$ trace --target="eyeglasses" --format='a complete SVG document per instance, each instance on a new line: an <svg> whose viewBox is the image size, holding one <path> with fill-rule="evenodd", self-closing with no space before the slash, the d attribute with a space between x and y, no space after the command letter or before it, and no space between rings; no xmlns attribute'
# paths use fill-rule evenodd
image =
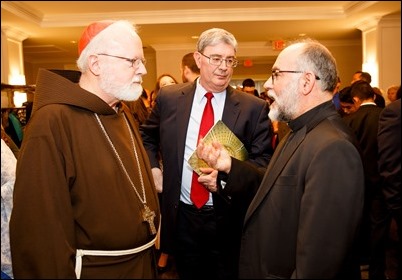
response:
<svg viewBox="0 0 402 280"><path fill-rule="evenodd" d="M146 60L144 59L138 58L134 58L132 59L124 57L118 56L102 53L96 55L101 55L111 57L122 59L127 61L131 63L131 67L138 67L140 64L141 62L145 67L146 63Z"/></svg>
<svg viewBox="0 0 402 280"><path fill-rule="evenodd" d="M306 73L303 71L298 71L282 70L277 69L272 71L272 84L274 84L274 80L278 78L280 73ZM316 80L320 80L320 77L314 74Z"/></svg>
<svg viewBox="0 0 402 280"><path fill-rule="evenodd" d="M216 66L220 66L224 60L225 62L227 67L235 68L237 66L238 62L239 61L234 58L230 58L224 59L222 57L214 55L210 56L211 57L204 55L203 53L199 53L203 56L209 59L209 64Z"/></svg>

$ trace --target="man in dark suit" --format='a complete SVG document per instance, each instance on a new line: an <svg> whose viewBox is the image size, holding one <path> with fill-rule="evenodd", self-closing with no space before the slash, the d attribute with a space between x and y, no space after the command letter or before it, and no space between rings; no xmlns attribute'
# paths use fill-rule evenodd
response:
<svg viewBox="0 0 402 280"><path fill-rule="evenodd" d="M246 190L242 195L222 196L218 193L210 194L207 204L198 210L190 199L191 178L193 171L187 161L195 150L202 112L206 103L205 92L213 92L212 104L214 111L214 121L222 120L226 125L243 143L248 152L248 161L258 167L266 167L272 154L270 146L270 126L267 102L233 89L229 84L236 62L237 41L232 34L223 29L213 28L202 33L197 44L197 49L194 53L194 58L200 70L200 77L191 83L186 83L162 88L156 100L156 105L147 121L141 127L144 145L149 155L155 178L157 184L162 182L162 173L158 168L158 152L160 147L163 164L162 219L162 243L169 246L169 253L175 256L179 276L184 279L231 278L237 277L238 252L240 244L241 226L248 203L247 195L252 196L251 191ZM216 181L218 171L213 171L209 176L214 176L213 185Z"/></svg>
<svg viewBox="0 0 402 280"><path fill-rule="evenodd" d="M197 149L198 156L207 161L209 165L228 175L224 191L229 195L243 185L259 187L246 213L241 243L239 270L239 277L251 279L324 279L340 277L347 279L354 277L360 279L359 268L353 257L353 244L357 234L363 207L364 185L364 176L362 162L352 133L342 120L332 102L332 93L336 85L337 77L336 62L330 52L318 42L307 40L290 45L280 53L272 69L272 75L264 85L273 101L270 106L269 116L271 120L287 122L291 130L278 145L265 173L259 172L253 166L230 157L226 150L219 143L205 144L201 141Z"/></svg>
<svg viewBox="0 0 402 280"><path fill-rule="evenodd" d="M380 175L382 175L383 179L381 190L384 196L386 207L385 217L384 221L387 225L383 242L384 240L385 245L389 238L388 229L392 219L394 219L396 223L399 246L397 250L400 250L400 246L402 239L402 225L401 196L401 99L392 102L383 109L380 115L378 129L378 149L379 157L378 162ZM400 251L396 255L397 259L396 268L396 274L394 276L387 275L389 279L401 279L401 271L402 265L401 261L402 257ZM381 272L376 279L385 278L385 268L383 265ZM383 255L385 261L386 255Z"/></svg>
<svg viewBox="0 0 402 280"><path fill-rule="evenodd" d="M374 101L375 92L368 82L361 80L352 83L350 90L350 95L358 108L354 113L347 115L343 118L347 125L351 127L357 138L361 151L364 168L365 178L365 203L359 241L360 244L361 266L369 265L369 279L377 279L377 277L384 274L385 268L385 244L383 241L387 232L384 220L385 203L383 195L381 191L381 177L378 170L378 151L377 138L379 117L382 110Z"/></svg>

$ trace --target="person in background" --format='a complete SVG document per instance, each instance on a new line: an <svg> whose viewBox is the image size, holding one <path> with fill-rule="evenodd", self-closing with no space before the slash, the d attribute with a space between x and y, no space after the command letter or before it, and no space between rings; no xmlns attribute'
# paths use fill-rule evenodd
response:
<svg viewBox="0 0 402 280"><path fill-rule="evenodd" d="M243 279L299 279L360 278L360 271L354 256L354 243L358 230L363 207L364 185L363 167L354 135L342 120L332 103L333 91L336 85L337 73L336 61L327 48L315 41L306 39L290 45L281 52L273 66L272 75L264 85L273 101L270 106L269 117L273 121L287 121L291 132L280 142L265 172L229 156L227 150L217 142L206 145L202 140L197 148L197 155L214 168L227 174L224 192L230 195L236 192L240 185L258 189L247 211L243 225L239 270L239 277Z"/></svg>
<svg viewBox="0 0 402 280"><path fill-rule="evenodd" d="M386 103L385 98L383 96L383 90L377 87L372 87L374 91L375 95L374 101L378 107L383 108L385 107Z"/></svg>
<svg viewBox="0 0 402 280"><path fill-rule="evenodd" d="M33 102L31 101L27 101L23 103L23 106L25 106L26 114L26 123L28 123L30 118L33 106Z"/></svg>
<svg viewBox="0 0 402 280"><path fill-rule="evenodd" d="M402 225L401 196L401 100L400 98L387 105L382 111L379 118L378 131L378 151L379 157L378 162L379 172L383 179L381 190L384 196L386 207L386 221L390 224L392 218L396 222L397 242L397 263L394 264L396 268L396 273L394 277L388 275L386 279L401 279L402 258L400 248L402 240ZM382 270L378 279L385 279L385 270ZM384 235L385 239L384 238L385 245L390 235ZM384 261L387 255L383 255Z"/></svg>
<svg viewBox="0 0 402 280"><path fill-rule="evenodd" d="M359 240L360 261L363 271L368 264L370 279L374 279L384 265L381 255L385 252L385 247L381 242L382 237L379 237L386 232L383 218L385 206L385 203L381 191L381 183L382 179L379 173L377 161L378 159L378 152L377 137L379 116L382 109L374 103L375 92L368 82L361 80L352 84L350 90L350 94L358 108L355 112L344 117L343 119L348 126L352 129L359 143L364 167L365 179L365 200Z"/></svg>
<svg viewBox="0 0 402 280"><path fill-rule="evenodd" d="M1 124L1 137L10 148L16 158L18 158L19 149L18 147L10 136L8 135L3 126L3 124Z"/></svg>
<svg viewBox="0 0 402 280"><path fill-rule="evenodd" d="M339 98L341 109L337 111L342 115L340 116L345 116L353 113L357 111L360 105L360 103L355 102L350 92L351 86L350 86L343 88L339 93Z"/></svg>
<svg viewBox="0 0 402 280"><path fill-rule="evenodd" d="M396 100L401 98L400 94L400 90L399 93L399 97L398 95L398 91L400 88L400 86L395 85L391 85L393 86L388 87L387 91L387 95L389 102L392 102Z"/></svg>
<svg viewBox="0 0 402 280"><path fill-rule="evenodd" d="M134 118L138 123L140 125L145 121L149 114L151 109L148 101L148 97L147 90L143 88L140 98L134 101L123 101L129 108Z"/></svg>
<svg viewBox="0 0 402 280"><path fill-rule="evenodd" d="M155 87L155 91L158 92L159 92L160 88L162 88L162 87L174 84L177 84L178 82L172 75L165 73L161 75L157 78L156 86Z"/></svg>
<svg viewBox="0 0 402 280"><path fill-rule="evenodd" d="M1 142L1 279L12 279L13 275L11 255L10 247L9 232L9 223L12 210L13 206L13 192L15 180L15 170L17 162L15 155L7 144L2 137Z"/></svg>
<svg viewBox="0 0 402 280"><path fill-rule="evenodd" d="M189 82L193 82L195 79L199 77L200 73L200 71L195 61L193 52L190 52L183 56L181 64L181 74L183 83Z"/></svg>
<svg viewBox="0 0 402 280"><path fill-rule="evenodd" d="M151 108L155 106L155 101L158 94L161 88L165 86L176 84L178 84L178 82L172 75L165 73L163 74L161 74L157 79L153 93L151 96Z"/></svg>
<svg viewBox="0 0 402 280"><path fill-rule="evenodd" d="M247 150L249 163L264 169L269 162L272 151L270 144L270 122L268 118L268 104L263 100L233 89L229 84L235 68L238 62L236 58L237 42L234 35L223 29L213 28L205 31L200 35L194 57L200 71L200 77L193 82L169 86L161 88L150 116L140 129L144 145L149 155L154 174L159 174L160 179L154 179L155 182L163 182L162 201L161 207L162 211L162 243L167 245L167 252L174 255L180 279L236 279L242 223L249 201L253 194L252 190L246 189L230 197L216 193L208 193L204 188L209 184L204 182L200 189L205 191L207 203L198 205L191 198L192 179L196 185L198 179L188 161L196 148L202 115L207 101L207 94L211 99L215 124L219 119L237 136ZM211 170L212 184L216 185L217 172ZM162 154L163 172L159 169L159 148Z"/></svg>
<svg viewBox="0 0 402 280"><path fill-rule="evenodd" d="M25 128L22 124L18 115L18 112L11 110L6 109L2 114L2 124L3 128L6 133L17 147L19 149L20 149L24 135L24 128Z"/></svg>
<svg viewBox="0 0 402 280"><path fill-rule="evenodd" d="M255 88L255 83L253 79L249 78L248 78L244 80L243 79L242 86L242 91L255 96L259 97L258 92Z"/></svg>
<svg viewBox="0 0 402 280"><path fill-rule="evenodd" d="M352 77L351 85L357 81L359 81L361 80L371 84L372 78L370 74L370 73L362 71L356 71ZM385 101L384 97L383 97L380 89L378 87L375 91L375 96L374 101L378 107L383 108L385 107Z"/></svg>
<svg viewBox="0 0 402 280"><path fill-rule="evenodd" d="M341 110L341 106L340 102L339 93L341 89L341 81L339 75L337 78L337 83L333 93L333 104L334 104L336 109L339 111Z"/></svg>
<svg viewBox="0 0 402 280"><path fill-rule="evenodd" d="M183 83L190 82L192 82L199 77L200 73L200 71L194 59L194 53L192 52L183 56L180 69L181 71L181 75ZM158 269L160 272L164 272L168 270L170 268L169 259L169 254L164 252L164 246L160 241L160 256L158 260ZM161 230L160 234L162 234L163 231ZM160 199L162 199L160 194Z"/></svg>
<svg viewBox="0 0 402 280"><path fill-rule="evenodd" d="M352 79L350 84L352 85L355 82L361 80L365 81L370 84L372 80L371 76L368 72L364 72L360 70L358 70L353 74Z"/></svg>
<svg viewBox="0 0 402 280"><path fill-rule="evenodd" d="M149 162L135 121L129 109L122 101L131 101L139 98L142 91L142 77L146 72L142 42L133 25L128 20L94 22L85 29L79 41L77 66L82 73L78 84L51 71L40 69L38 73L33 111L19 155L14 192L14 204L10 222L10 242L14 277L22 279L72 279L79 278L108 279L126 278L133 279L157 277L155 243L160 214L158 199Z"/></svg>
<svg viewBox="0 0 402 280"><path fill-rule="evenodd" d="M163 244L164 239L160 236L164 234L163 226L160 227L160 232L158 233L159 237L157 241L157 246L159 250L159 256L157 266L159 272L162 273L166 271L170 268L169 259L169 255L168 250L165 249L166 245ZM165 73L158 77L154 91L155 95L152 97L156 98L161 88L165 86L173 85L174 84L178 84L177 80L173 76L169 74ZM156 188L158 192L159 201L162 205L162 196L161 192L163 191L160 184L156 184ZM160 159L161 170L163 170L163 163ZM153 107L155 104L155 98L153 100Z"/></svg>

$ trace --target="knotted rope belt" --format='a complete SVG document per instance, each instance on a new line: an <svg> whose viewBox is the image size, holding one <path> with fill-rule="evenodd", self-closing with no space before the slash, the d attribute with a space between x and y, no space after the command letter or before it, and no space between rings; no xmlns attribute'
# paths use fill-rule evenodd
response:
<svg viewBox="0 0 402 280"><path fill-rule="evenodd" d="M154 245L156 240L156 236L155 238L146 244L132 249L124 250L105 251L99 250L89 250L77 249L76 258L75 272L78 280L79 278L80 280L82 265L82 256L86 255L95 256L119 256L133 254L138 253L147 249Z"/></svg>

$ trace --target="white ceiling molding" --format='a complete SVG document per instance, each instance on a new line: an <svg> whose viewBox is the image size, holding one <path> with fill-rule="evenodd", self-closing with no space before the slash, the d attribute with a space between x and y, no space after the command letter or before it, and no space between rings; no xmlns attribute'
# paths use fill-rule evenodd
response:
<svg viewBox="0 0 402 280"><path fill-rule="evenodd" d="M257 21L296 20L331 19L345 18L346 15L344 10L341 6L336 8L320 7L318 1L316 7L259 8L248 8L246 14L244 8L206 9L161 10L139 11L107 13L59 14L46 14L44 15L23 3L16 1L2 1L1 7L17 15L37 24L41 27L64 27L85 26L95 21L102 19L126 19L132 21L136 24L158 24L181 23L206 22ZM355 5L351 5L350 11L354 11L360 2L376 2L374 1L357 1Z"/></svg>
<svg viewBox="0 0 402 280"><path fill-rule="evenodd" d="M15 40L19 42L21 42L28 38L28 35L21 31L15 28L7 26L1 26L1 29L3 33L7 36L7 38Z"/></svg>
<svg viewBox="0 0 402 280"><path fill-rule="evenodd" d="M349 16L357 13L379 2L380 1L349 1L345 6L345 13Z"/></svg>
<svg viewBox="0 0 402 280"><path fill-rule="evenodd" d="M171 10L159 10L131 12L101 13L51 15L45 15L41 24L42 27L77 26L83 26L100 19L124 19L131 20L136 24L158 24L181 23L208 22L256 21L293 20L331 19L345 18L345 14L342 8L314 7L292 7L287 8L248 8L246 14L244 9L233 8L217 9Z"/></svg>
<svg viewBox="0 0 402 280"><path fill-rule="evenodd" d="M362 22L357 25L356 24L356 28L362 31L362 32L366 32L371 30L377 28L379 20L382 18L380 17L376 17L369 19Z"/></svg>
<svg viewBox="0 0 402 280"><path fill-rule="evenodd" d="M39 25L41 24L43 16L40 12L33 9L25 4L20 2L21 1L1 1L1 8L2 8L20 17L30 21Z"/></svg>
<svg viewBox="0 0 402 280"><path fill-rule="evenodd" d="M400 12L399 14L395 14L386 16L381 18L380 21L381 26L386 26L390 27L401 26L401 17Z"/></svg>

